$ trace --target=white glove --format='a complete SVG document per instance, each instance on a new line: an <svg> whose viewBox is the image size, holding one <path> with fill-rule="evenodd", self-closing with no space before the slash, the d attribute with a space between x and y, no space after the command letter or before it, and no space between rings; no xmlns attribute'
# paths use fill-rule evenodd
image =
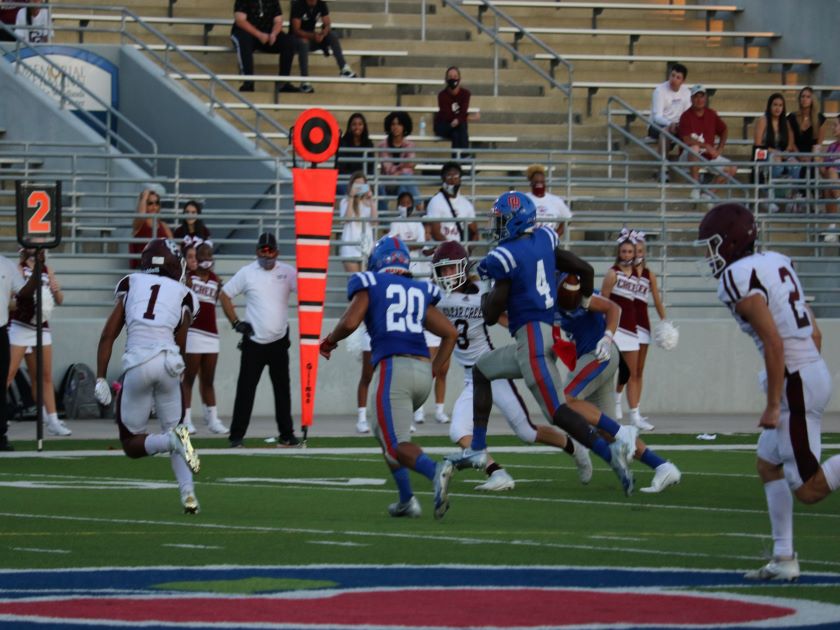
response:
<svg viewBox="0 0 840 630"><path fill-rule="evenodd" d="M94 393L96 399L102 406L107 406L111 403L112 397L111 390L109 385L105 378L99 377L96 382Z"/></svg>
<svg viewBox="0 0 840 630"><path fill-rule="evenodd" d="M661 348L667 350L671 350L677 347L679 339L679 329L667 320L663 320L657 324L654 330L654 342Z"/></svg>
<svg viewBox="0 0 840 630"><path fill-rule="evenodd" d="M608 361L611 356L611 348L613 341L613 335L608 329L599 341L596 346L594 353L596 360L600 363Z"/></svg>

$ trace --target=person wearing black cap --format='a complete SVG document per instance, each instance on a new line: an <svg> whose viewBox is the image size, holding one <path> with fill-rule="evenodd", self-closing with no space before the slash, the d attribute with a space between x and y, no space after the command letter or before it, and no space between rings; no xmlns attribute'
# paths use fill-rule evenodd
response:
<svg viewBox="0 0 840 630"><path fill-rule="evenodd" d="M242 334L240 370L237 385L229 439L231 448L241 446L250 421L257 387L264 368L268 366L274 392L275 414L279 434L278 446L297 446L300 442L295 435L291 414L291 398L288 351L289 347L288 305L290 292L296 291L296 271L292 266L277 261L278 251L276 238L273 234L263 233L257 243L256 260L240 269L221 289L220 298L224 313L235 330ZM233 300L239 294L245 294L246 305L245 320L238 319Z"/></svg>

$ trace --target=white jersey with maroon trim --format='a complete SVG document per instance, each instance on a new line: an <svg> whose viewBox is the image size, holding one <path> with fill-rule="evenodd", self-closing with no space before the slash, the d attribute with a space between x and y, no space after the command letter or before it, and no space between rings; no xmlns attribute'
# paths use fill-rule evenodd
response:
<svg viewBox="0 0 840 630"><path fill-rule="evenodd" d="M810 314L806 306L804 293L801 284L789 258L776 252L764 252L739 259L727 267L719 278L718 296L722 303L728 307L743 331L752 337L761 353L764 346L752 326L738 314L735 309L738 302L752 295L760 295L767 304L779 334L783 341L786 368L791 372L797 371L803 366L821 359L812 338L813 328Z"/></svg>
<svg viewBox="0 0 840 630"><path fill-rule="evenodd" d="M493 349L488 330L482 316L481 303L482 292L476 284L468 283L465 288L467 292L454 292L448 295L444 295L437 306L455 327L458 335L453 353L456 360L461 365L467 367L474 365L479 357Z"/></svg>
<svg viewBox="0 0 840 630"><path fill-rule="evenodd" d="M162 351L179 353L179 349L175 343L174 334L186 312L191 322L199 310L199 302L197 296L184 285L167 277L142 273L135 273L122 278L115 291L116 299L122 300L124 306L127 335L123 366L124 371L145 362Z"/></svg>

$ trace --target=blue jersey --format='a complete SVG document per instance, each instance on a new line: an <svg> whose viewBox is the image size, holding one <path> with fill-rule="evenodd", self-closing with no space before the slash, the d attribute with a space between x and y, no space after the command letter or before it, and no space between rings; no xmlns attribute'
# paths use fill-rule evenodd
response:
<svg viewBox="0 0 840 630"><path fill-rule="evenodd" d="M561 329L569 336L576 346L576 354L578 358L595 350L597 344L603 336L606 329L606 319L603 313L590 311L580 306L570 312L557 308L557 322Z"/></svg>
<svg viewBox="0 0 840 630"><path fill-rule="evenodd" d="M369 298L369 304L365 318L366 327L371 338L372 362L375 366L380 360L393 355L404 355L430 356L423 331L427 308L438 303L441 297L440 288L427 282L413 280L405 276L386 272L365 272L353 274L348 283L348 299L352 299L358 291L367 291Z"/></svg>
<svg viewBox="0 0 840 630"><path fill-rule="evenodd" d="M554 307L556 299L556 267L554 251L558 244L558 238L556 232L547 227L538 227L530 233L497 246L479 263L478 272L482 277L488 277L498 280L511 279L507 310L511 336L524 324L536 321L554 325Z"/></svg>

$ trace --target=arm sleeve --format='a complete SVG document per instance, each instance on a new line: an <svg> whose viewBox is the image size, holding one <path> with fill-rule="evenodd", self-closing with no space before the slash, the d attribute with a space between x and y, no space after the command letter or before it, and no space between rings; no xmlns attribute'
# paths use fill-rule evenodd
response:
<svg viewBox="0 0 840 630"><path fill-rule="evenodd" d="M652 97L651 118L658 126L669 126L669 121L664 116L664 100L662 97L662 92L658 87L654 89Z"/></svg>
<svg viewBox="0 0 840 630"><path fill-rule="evenodd" d="M720 275L719 296L722 302L733 307L742 300L752 295L758 294L764 298L765 302L769 304L769 297L765 284L761 281L757 268L753 266L740 265L735 268L729 267Z"/></svg>
<svg viewBox="0 0 840 630"><path fill-rule="evenodd" d="M348 301L351 301L356 293L360 291L367 290L375 280L373 277L374 274L370 272L356 272L349 278L347 289L347 297Z"/></svg>
<svg viewBox="0 0 840 630"><path fill-rule="evenodd" d="M495 280L510 278L513 270L515 267L515 262L511 253L504 246L498 246L487 255L478 265L477 270L481 278L491 278Z"/></svg>
<svg viewBox="0 0 840 630"><path fill-rule="evenodd" d="M130 287L130 276L124 276L119 282L115 290L115 301L122 301L124 302Z"/></svg>
<svg viewBox="0 0 840 630"><path fill-rule="evenodd" d="M437 305L440 301L442 297L441 292L438 286L434 284L427 284L427 290L429 301L429 305L433 306Z"/></svg>
<svg viewBox="0 0 840 630"><path fill-rule="evenodd" d="M233 298L240 294L244 290L245 286L244 268L242 268L225 284L222 290L228 297Z"/></svg>

